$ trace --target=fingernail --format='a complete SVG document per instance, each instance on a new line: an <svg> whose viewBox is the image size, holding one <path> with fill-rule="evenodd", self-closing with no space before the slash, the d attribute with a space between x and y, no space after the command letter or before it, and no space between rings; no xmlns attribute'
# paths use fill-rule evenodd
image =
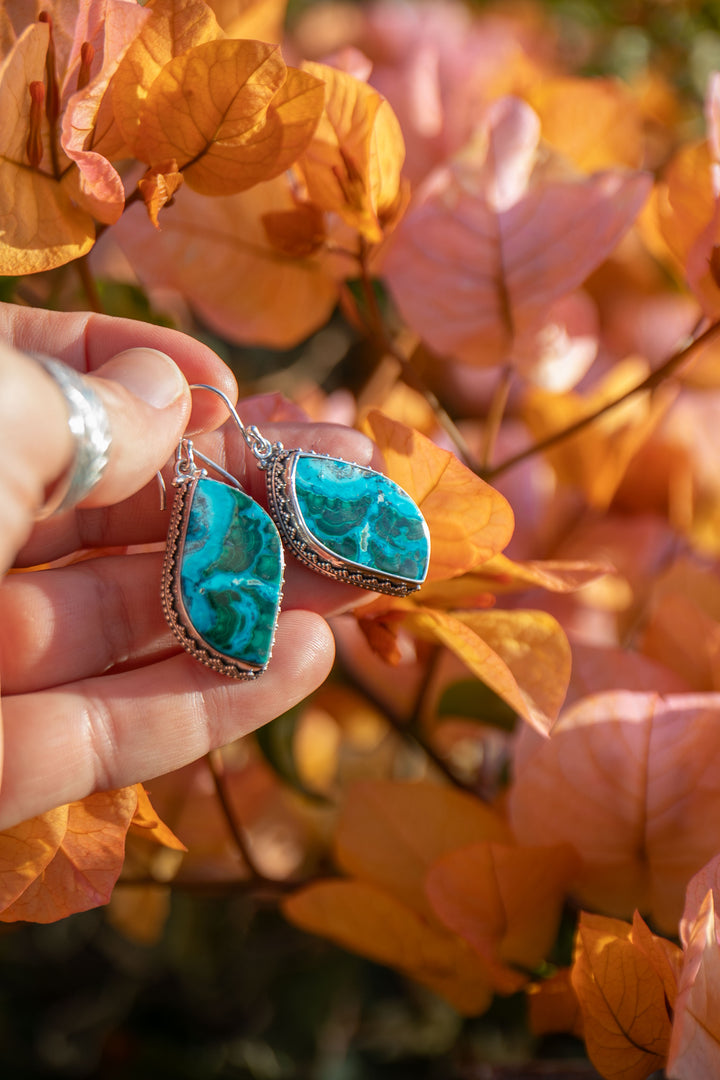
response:
<svg viewBox="0 0 720 1080"><path fill-rule="evenodd" d="M157 409L167 408L183 394L187 384L184 377L172 359L161 351L145 347L135 347L117 354L98 371L98 375L116 381L122 385L132 394Z"/></svg>

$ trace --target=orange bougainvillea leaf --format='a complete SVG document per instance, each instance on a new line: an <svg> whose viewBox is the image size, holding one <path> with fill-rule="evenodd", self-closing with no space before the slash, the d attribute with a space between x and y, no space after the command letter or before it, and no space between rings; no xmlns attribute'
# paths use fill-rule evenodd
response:
<svg viewBox="0 0 720 1080"><path fill-rule="evenodd" d="M572 984L581 1006L584 1036L589 1057L605 1080L644 1080L665 1064L670 1042L671 1024L667 1009L663 982L651 963L632 941L630 924L582 912L576 938Z"/></svg>
<svg viewBox="0 0 720 1080"><path fill-rule="evenodd" d="M535 81L525 96L540 118L543 139L570 159L582 170L589 173L615 165L637 168L643 163L642 118L639 108L627 87L619 81L607 78L586 78L558 77Z"/></svg>
<svg viewBox="0 0 720 1080"><path fill-rule="evenodd" d="M257 343L276 348L288 348L324 324L336 303L339 288L329 265L320 253L302 258L286 256L269 242L263 224L264 214L291 211L296 208L285 178L278 178L234 196L219 196L210 200L183 186L176 196L172 211L164 215L160 232L154 230L145 213L131 207L112 231L147 289L162 287L178 290L194 310L217 333L231 341Z"/></svg>
<svg viewBox="0 0 720 1080"><path fill-rule="evenodd" d="M486 128L461 156L430 175L392 236L382 271L404 319L436 352L476 366L488 366L515 360L526 374L533 375L537 338L549 321L553 305L576 289L613 249L635 219L651 188L651 177L614 170L567 182L541 177L531 184L540 131L538 117L525 103L509 98L495 102L486 112Z"/></svg>
<svg viewBox="0 0 720 1080"><path fill-rule="evenodd" d="M563 968L544 980L532 984L527 987L528 1017L530 1029L534 1035L539 1037L548 1034L569 1032L581 1038L583 1034L582 1015L577 997L572 987L570 976L570 968Z"/></svg>
<svg viewBox="0 0 720 1080"><path fill-rule="evenodd" d="M42 168L28 168L27 145L31 122L30 83L43 84L48 43L48 23L34 23L23 32L0 67L0 100L13 102L12 108L6 111L6 121L0 127L0 275L18 275L46 270L62 265L86 253L94 244L95 228L91 216L74 204L66 188ZM47 126L43 114L34 119L44 160L50 157Z"/></svg>
<svg viewBox="0 0 720 1080"><path fill-rule="evenodd" d="M545 847L521 847L486 842L450 852L434 862L428 871L425 888L436 915L452 930L467 941L493 966L499 963L513 965L529 972L538 967L547 957L556 939L568 883L576 867L577 857L569 846Z"/></svg>
<svg viewBox="0 0 720 1080"><path fill-rule="evenodd" d="M281 98L282 114L269 106L288 76L278 46L252 41L216 40L197 45L169 61L153 81L143 105L134 146L137 157L152 165L175 157L190 187L206 195L225 195L239 192L282 173L294 160L312 136L322 108L323 87L317 78L295 71L289 88Z"/></svg>
<svg viewBox="0 0 720 1080"><path fill-rule="evenodd" d="M398 969L445 998L461 1013L471 1016L485 1011L491 1002L493 991L483 962L462 939L425 920L412 909L371 883L358 881L327 881L310 885L283 901L283 912L290 921L308 931L330 939L346 948Z"/></svg>
<svg viewBox="0 0 720 1080"><path fill-rule="evenodd" d="M298 204L295 208L281 211L270 211L262 216L262 222L268 242L278 251L290 257L303 258L314 254L321 249L326 239L325 221L323 213L311 204Z"/></svg>
<svg viewBox="0 0 720 1080"><path fill-rule="evenodd" d="M114 118L129 149L134 152L141 114L151 86L165 65L175 57L202 43L215 40L223 36L210 7L202 0L153 0L148 9L151 15L142 32L128 49L113 78L110 89ZM175 156L171 154L163 155L167 158Z"/></svg>
<svg viewBox="0 0 720 1080"><path fill-rule="evenodd" d="M477 566L502 550L511 538L514 526L514 517L507 500L458 461L455 455L438 447L426 437L377 411L368 414L364 427L382 452L389 476L411 495L423 512L431 534L431 554L428 582L457 576Z"/></svg>
<svg viewBox="0 0 720 1080"><path fill-rule="evenodd" d="M675 933L688 880L716 853L720 816L720 694L666 694L612 690L581 700L562 714L548 740L525 728L519 735L514 762L514 780L509 797L510 819L519 843L570 843L582 858L582 867L573 890L586 904L622 916L637 908L649 914L662 932Z"/></svg>
<svg viewBox="0 0 720 1080"><path fill-rule="evenodd" d="M389 104L377 91L348 73L322 64L307 62L301 68L325 83L325 108L313 139L296 166L305 183L310 200L323 210L337 213L347 224L356 229L372 244L383 239L383 226L397 204L400 193L400 176L405 154L403 136L398 122Z"/></svg>
<svg viewBox="0 0 720 1080"><path fill-rule="evenodd" d="M616 492L631 461L653 432L676 396L675 390L664 387L660 393L636 395L598 419L578 434L563 440L561 444L547 451L547 456L563 483L580 488L593 508L601 510L608 506ZM528 389L522 404L523 417L535 439L541 440L596 412L607 403L615 400L640 383L649 370L644 361L629 360L617 364L599 386L587 395L569 393L557 394L539 389Z"/></svg>
<svg viewBox="0 0 720 1080"><path fill-rule="evenodd" d="M249 39L273 42L281 41L283 34L283 26L288 0L207 0L209 6L213 11L219 24L228 37L242 39Z"/></svg>
<svg viewBox="0 0 720 1080"><path fill-rule="evenodd" d="M0 913L10 907L45 869L54 857L66 832L68 816L68 806L62 806L0 833Z"/></svg>
<svg viewBox="0 0 720 1080"><path fill-rule="evenodd" d="M151 222L156 228L160 228L158 217L160 210L172 199L184 180L183 176L178 170L177 163L173 158L171 161L149 168L144 175L138 182L138 187L142 195Z"/></svg>
<svg viewBox="0 0 720 1080"><path fill-rule="evenodd" d="M553 617L541 611L447 612L409 605L402 624L415 633L439 642L447 647L466 664L470 671L541 732L546 733L552 726L565 697L570 673L570 649L564 631Z"/></svg>
<svg viewBox="0 0 720 1080"><path fill-rule="evenodd" d="M142 784L137 784L135 788L137 795L137 805L130 826L130 831L136 835L157 844L179 851L186 852L187 848L161 820L152 806L148 794Z"/></svg>
<svg viewBox="0 0 720 1080"><path fill-rule="evenodd" d="M404 783L380 780L356 782L349 787L342 807L335 838L337 860L343 870L384 890L421 915L429 916L433 914L424 891L425 876L432 863L448 852L482 840L506 843L510 840L508 828L500 817L474 797L430 782Z"/></svg>
<svg viewBox="0 0 720 1080"><path fill-rule="evenodd" d="M21 920L45 923L107 903L123 865L126 835L138 803L138 794L135 786L110 792L96 794L40 817L45 818L59 815L58 820L64 820L64 827L56 845L55 817L51 825L54 849L50 861L46 860L47 844L40 850L33 867L35 873L20 894L0 912L0 921L9 922ZM9 831L14 841L32 834L39 826L36 819Z"/></svg>
<svg viewBox="0 0 720 1080"><path fill-rule="evenodd" d="M695 1080L700 1077L717 1076L720 1070L720 1014L717 1009L720 998L720 920L717 914L715 889L710 889L695 912L695 918L686 925L685 938L686 944L684 961L681 973L667 1069L669 1080Z"/></svg>
<svg viewBox="0 0 720 1080"><path fill-rule="evenodd" d="M96 125L102 100L111 79L128 48L137 37L150 16L149 11L121 0L87 0L80 5L73 49L69 57L65 93L83 81L82 88L71 94L63 114L61 146L67 155L77 166L77 198L80 205L102 223L111 224L119 218L125 203L124 187L120 176L108 159L95 148Z"/></svg>

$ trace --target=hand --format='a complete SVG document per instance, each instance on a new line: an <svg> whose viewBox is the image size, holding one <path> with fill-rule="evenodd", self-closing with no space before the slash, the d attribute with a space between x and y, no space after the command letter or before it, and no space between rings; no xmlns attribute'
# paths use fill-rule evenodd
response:
<svg viewBox="0 0 720 1080"><path fill-rule="evenodd" d="M224 404L212 394L188 391L188 381L216 385L235 401L236 387L231 373L210 349L176 331L98 315L53 313L0 304L0 360L0 570L65 559L67 564L30 573L10 573L0 583L0 672L3 750L0 790L0 829L95 791L123 786L172 770L252 730L291 707L318 686L328 674L334 655L332 636L322 615L351 601L359 592L315 575L288 557L284 603L270 667L256 682L241 683L214 673L182 651L163 618L160 597L162 550L146 550L164 540L170 511L161 512L155 474L168 461L183 433L201 434L195 444L244 482L249 493L261 500L264 481L233 424L212 431L227 418ZM33 526L34 514L71 460L73 450L63 395L42 368L22 352L43 352L91 375L106 408L113 436L109 465L98 484L78 508ZM270 439L368 463L373 445L359 433L333 425L265 424L262 430ZM80 550L91 557L71 562Z"/></svg>

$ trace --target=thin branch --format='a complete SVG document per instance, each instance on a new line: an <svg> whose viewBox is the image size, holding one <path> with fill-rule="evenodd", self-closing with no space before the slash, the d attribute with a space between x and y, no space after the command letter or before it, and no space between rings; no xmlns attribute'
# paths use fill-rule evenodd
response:
<svg viewBox="0 0 720 1080"><path fill-rule="evenodd" d="M347 666L340 661L339 665L347 682L360 694L385 718L388 723L403 739L421 750L443 776L454 786L474 796L482 801L485 801L476 788L462 780L424 737L414 724L422 703L428 682L427 673L423 681L417 700L409 717L402 716L360 681Z"/></svg>
<svg viewBox="0 0 720 1080"><path fill-rule="evenodd" d="M224 765L220 751L215 750L208 753L206 759L213 781L218 800L229 830L241 856L252 876L252 880L256 885L260 884L273 886L277 883L265 875L258 867L250 850L244 833L234 811L225 784L224 778L225 774Z"/></svg>
<svg viewBox="0 0 720 1080"><path fill-rule="evenodd" d="M677 372L696 350L712 341L720 332L720 322L713 324L673 355L638 384L617 398L565 428L528 447L494 467L486 469L480 473L485 480L491 481L528 459L555 446L583 430L600 418L637 394L655 389Z"/></svg>
<svg viewBox="0 0 720 1080"><path fill-rule="evenodd" d="M513 368L508 364L502 370L486 417L483 447L481 457L482 469L487 470L490 466L493 457L496 442L501 426L508 400L513 377Z"/></svg>
<svg viewBox="0 0 720 1080"><path fill-rule="evenodd" d="M104 314L104 308L94 279L90 270L87 255L75 260L74 265L77 272L90 309L95 312L100 314Z"/></svg>

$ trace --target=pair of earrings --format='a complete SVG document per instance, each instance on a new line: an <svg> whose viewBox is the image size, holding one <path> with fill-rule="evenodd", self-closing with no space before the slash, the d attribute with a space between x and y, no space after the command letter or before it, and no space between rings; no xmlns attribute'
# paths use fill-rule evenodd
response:
<svg viewBox="0 0 720 1080"><path fill-rule="evenodd" d="M190 388L210 390L222 398L257 464L266 474L269 514L250 498L232 475L197 451L186 438L178 446L173 483L176 489L163 572L163 607L170 626L184 648L203 664L229 677L246 680L258 677L269 663L282 598L285 545L298 560L323 575L367 589L403 596L418 589L426 577L430 551L429 531L419 508L402 488L375 470L339 459L269 442L254 425L246 428L226 394L204 383ZM214 469L224 480L212 480L198 460Z"/></svg>

